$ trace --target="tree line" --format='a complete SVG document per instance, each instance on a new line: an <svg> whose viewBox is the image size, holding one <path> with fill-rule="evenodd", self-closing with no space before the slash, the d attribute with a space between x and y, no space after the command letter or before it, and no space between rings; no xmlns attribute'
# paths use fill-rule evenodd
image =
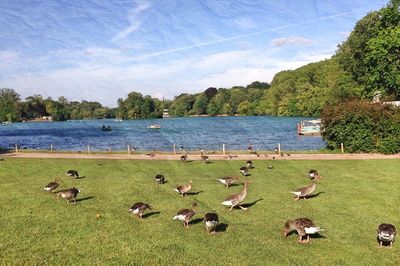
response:
<svg viewBox="0 0 400 266"><path fill-rule="evenodd" d="M109 118L114 117L114 110L107 107L103 107L99 102L92 102L83 100L82 102L74 101L69 102L66 98L62 96L57 99L59 100L54 100L50 97L44 99L41 95L35 95L27 97L25 101L21 101L19 94L12 89L4 88L0 90L0 121L20 121L31 120L45 116L52 116L53 120L56 121L83 119Z"/></svg>

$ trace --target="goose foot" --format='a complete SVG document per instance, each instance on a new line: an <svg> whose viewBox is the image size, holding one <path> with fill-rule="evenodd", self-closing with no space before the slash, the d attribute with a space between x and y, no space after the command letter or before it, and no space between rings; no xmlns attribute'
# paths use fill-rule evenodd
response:
<svg viewBox="0 0 400 266"><path fill-rule="evenodd" d="M241 206L239 206L241 209L247 211L245 210L249 209Z"/></svg>

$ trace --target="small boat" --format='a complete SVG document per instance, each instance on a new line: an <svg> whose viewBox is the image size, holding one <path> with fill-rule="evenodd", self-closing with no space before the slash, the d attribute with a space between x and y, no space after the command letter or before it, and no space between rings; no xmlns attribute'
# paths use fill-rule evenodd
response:
<svg viewBox="0 0 400 266"><path fill-rule="evenodd" d="M297 125L297 131L298 135L306 135L310 136L319 135L321 134L321 119L317 119L315 120L303 120L299 123Z"/></svg>
<svg viewBox="0 0 400 266"><path fill-rule="evenodd" d="M120 122L124 120L121 118L117 118L113 121Z"/></svg>
<svg viewBox="0 0 400 266"><path fill-rule="evenodd" d="M156 123L158 124L154 124L147 127L149 129L160 129L161 128L160 124Z"/></svg>
<svg viewBox="0 0 400 266"><path fill-rule="evenodd" d="M112 131L112 129L110 125L107 126L107 128L104 124L101 129L103 131Z"/></svg>
<svg viewBox="0 0 400 266"><path fill-rule="evenodd" d="M11 124L11 122L7 121L6 121L1 123L3 124L1 125L6 126Z"/></svg>
<svg viewBox="0 0 400 266"><path fill-rule="evenodd" d="M165 118L170 118L171 117L169 113L168 109L163 109L163 112L162 117Z"/></svg>

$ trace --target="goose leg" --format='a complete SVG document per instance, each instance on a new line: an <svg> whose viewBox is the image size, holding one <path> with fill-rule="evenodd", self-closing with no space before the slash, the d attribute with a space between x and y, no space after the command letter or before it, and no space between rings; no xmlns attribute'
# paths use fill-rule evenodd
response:
<svg viewBox="0 0 400 266"><path fill-rule="evenodd" d="M307 239L306 243L309 243L310 241L310 237L311 236L307 235Z"/></svg>
<svg viewBox="0 0 400 266"><path fill-rule="evenodd" d="M380 246L382 249L382 241L380 241Z"/></svg>
<svg viewBox="0 0 400 266"><path fill-rule="evenodd" d="M299 196L293 200L298 201L300 199Z"/></svg>
<svg viewBox="0 0 400 266"><path fill-rule="evenodd" d="M297 242L299 243L303 243L302 237L303 236L299 235L299 238Z"/></svg>
<svg viewBox="0 0 400 266"><path fill-rule="evenodd" d="M235 205L232 205L229 211L233 211L232 210L234 206Z"/></svg>
<svg viewBox="0 0 400 266"><path fill-rule="evenodd" d="M393 242L394 241L390 241L390 248L392 248Z"/></svg>

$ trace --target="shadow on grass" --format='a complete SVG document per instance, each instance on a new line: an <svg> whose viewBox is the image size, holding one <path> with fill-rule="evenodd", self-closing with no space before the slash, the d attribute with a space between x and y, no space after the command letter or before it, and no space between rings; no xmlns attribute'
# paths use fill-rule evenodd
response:
<svg viewBox="0 0 400 266"><path fill-rule="evenodd" d="M203 220L203 218L197 218L195 219L190 221L189 224L194 225L195 225L202 222Z"/></svg>
<svg viewBox="0 0 400 266"><path fill-rule="evenodd" d="M85 176L80 176L76 178L74 179L83 179L87 177Z"/></svg>
<svg viewBox="0 0 400 266"><path fill-rule="evenodd" d="M325 238L326 238L326 237L318 233L310 235L310 238L314 239Z"/></svg>
<svg viewBox="0 0 400 266"><path fill-rule="evenodd" d="M199 195L197 194L203 193L203 191L199 191L197 192L191 192L185 193L185 195L190 196Z"/></svg>
<svg viewBox="0 0 400 266"><path fill-rule="evenodd" d="M146 218L150 217L154 215L157 215L161 213L160 211L152 211L154 212L150 212L143 215L142 218Z"/></svg>
<svg viewBox="0 0 400 266"><path fill-rule="evenodd" d="M250 203L241 204L240 206L245 207L243 208L247 208L251 207L256 204L260 201L264 200L262 198L257 200L256 200ZM238 207L234 207L237 209L238 208L241 208L237 206Z"/></svg>
<svg viewBox="0 0 400 266"><path fill-rule="evenodd" d="M224 223L220 223L220 225L219 223L216 229L216 232L225 232L227 229L229 225Z"/></svg>
<svg viewBox="0 0 400 266"><path fill-rule="evenodd" d="M15 150L8 149L0 148L0 154L4 154L11 153Z"/></svg>
<svg viewBox="0 0 400 266"><path fill-rule="evenodd" d="M95 196L89 196L87 197L76 199L76 202L79 202L89 200L95 198Z"/></svg>
<svg viewBox="0 0 400 266"><path fill-rule="evenodd" d="M307 196L306 198L309 199L317 197L321 194L326 193L327 192L322 191L320 192L318 192L318 193Z"/></svg>
<svg viewBox="0 0 400 266"><path fill-rule="evenodd" d="M166 180L162 183L158 183L157 181L157 184L161 185L169 183L169 182L170 181Z"/></svg>

